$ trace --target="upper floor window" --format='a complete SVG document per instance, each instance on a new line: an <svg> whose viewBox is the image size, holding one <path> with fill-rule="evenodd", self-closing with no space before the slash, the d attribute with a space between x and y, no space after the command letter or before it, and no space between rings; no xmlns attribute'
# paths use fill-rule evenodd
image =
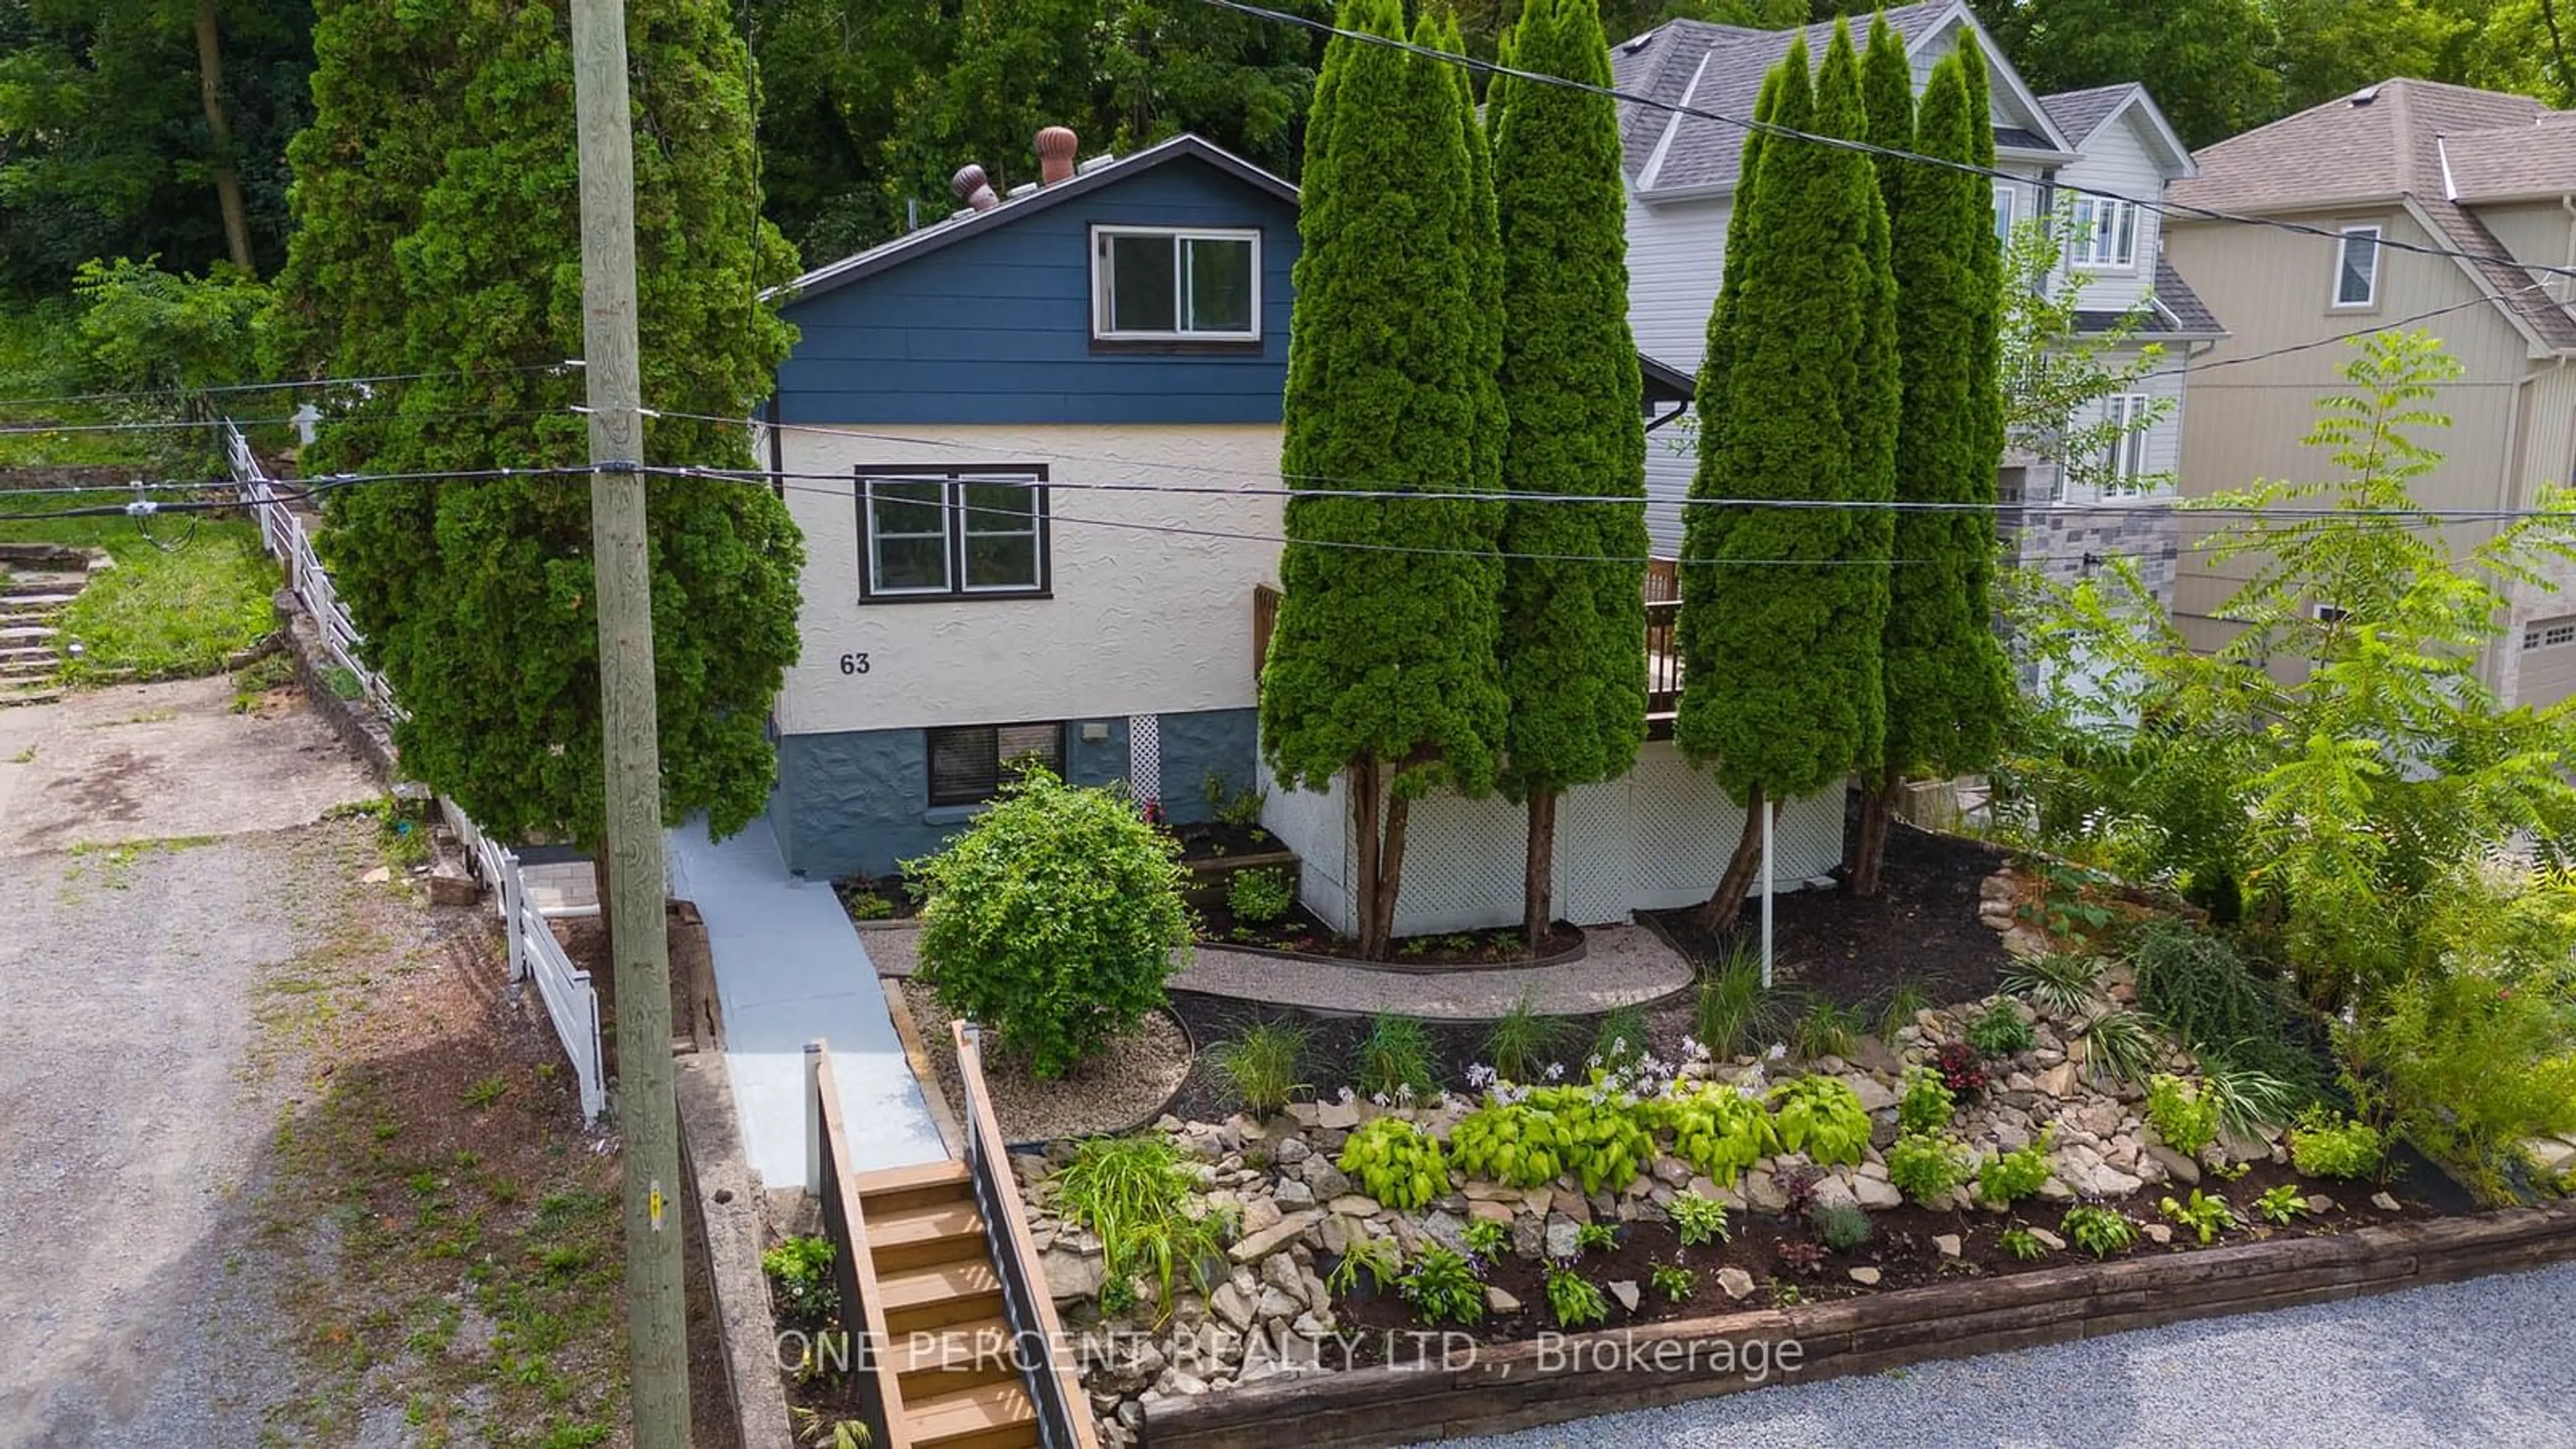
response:
<svg viewBox="0 0 2576 1449"><path fill-rule="evenodd" d="M2381 228L2375 225L2342 227L2340 236L2334 302L2337 307L2366 307L2375 303L2376 275L2380 248Z"/></svg>
<svg viewBox="0 0 2576 1449"><path fill-rule="evenodd" d="M1044 594L1049 587L1046 476L1043 467L1008 471L905 468L861 468L858 475L861 543L861 595L865 600Z"/></svg>
<svg viewBox="0 0 2576 1449"><path fill-rule="evenodd" d="M2124 200L2077 196L2072 205L2072 265L2097 268L2130 268L2136 264L2137 212L2134 203Z"/></svg>
<svg viewBox="0 0 2576 1449"><path fill-rule="evenodd" d="M1996 183L1992 189L1993 201L1994 225L1998 241L2009 247L2015 216L2014 187L2008 183Z"/></svg>
<svg viewBox="0 0 2576 1449"><path fill-rule="evenodd" d="M1094 337L1107 340L1254 341L1259 340L1259 231L1093 227Z"/></svg>
<svg viewBox="0 0 2576 1449"><path fill-rule="evenodd" d="M2110 439L2103 464L2102 491L2105 496L2137 495L2145 492L2147 430L2150 419L2150 398L2144 394L2120 394L2104 398L2106 418L2116 430Z"/></svg>

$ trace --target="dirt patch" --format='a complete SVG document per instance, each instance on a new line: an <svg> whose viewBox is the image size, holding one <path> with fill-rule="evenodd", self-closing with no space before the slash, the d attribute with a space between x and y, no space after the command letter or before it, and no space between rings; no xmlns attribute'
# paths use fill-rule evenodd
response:
<svg viewBox="0 0 2576 1449"><path fill-rule="evenodd" d="M606 927L597 917L551 920L548 925L576 968L588 972L600 1007L604 1075L613 1083L617 1064L616 972L608 951ZM703 926L676 908L668 916L666 948L671 966L672 1019L675 1035L691 1035L692 1023L713 1020L712 975L686 968L705 957Z"/></svg>
<svg viewBox="0 0 2576 1449"><path fill-rule="evenodd" d="M1023 1062L988 1046L985 1057L986 1082L1003 1135L1014 1144L1128 1131L1154 1118L1194 1065L1190 1038L1173 1013L1157 1012L1107 1050L1059 1080L1039 1081L1029 1076ZM887 983L899 987L921 1031L942 1094L962 1122L966 1107L955 1047L945 1023L949 1020L926 985L907 979Z"/></svg>
<svg viewBox="0 0 2576 1449"><path fill-rule="evenodd" d="M2007 863L2005 852L1979 841L1928 832L1901 821L1891 824L1879 895L1857 898L1844 888L1779 895L1774 904L1776 978L1788 988L1819 993L1847 1006L1867 1006L1907 981L1922 987L1937 1001L1976 1000L1993 993L2008 958L1998 934L1978 921L1979 883ZM1652 921L1684 954L1702 962L1722 959L1742 941L1758 945L1759 902L1749 902L1734 933L1710 933L1699 926L1692 911L1649 913Z"/></svg>

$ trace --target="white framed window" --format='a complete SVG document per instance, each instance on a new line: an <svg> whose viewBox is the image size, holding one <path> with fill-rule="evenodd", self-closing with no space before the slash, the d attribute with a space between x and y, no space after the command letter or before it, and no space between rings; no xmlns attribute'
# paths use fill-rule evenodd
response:
<svg viewBox="0 0 2576 1449"><path fill-rule="evenodd" d="M2333 304L2337 307L2368 307L2376 302L2376 280L2382 229L2375 224L2340 228Z"/></svg>
<svg viewBox="0 0 2576 1449"><path fill-rule="evenodd" d="M860 593L863 600L929 599L974 596L1043 596L1050 588L1046 470L1037 467L1009 471L868 467L857 470L860 535Z"/></svg>
<svg viewBox="0 0 2576 1449"><path fill-rule="evenodd" d="M2536 620L2526 625L2521 647L2526 651L2558 648L2576 644L2576 615L2556 618Z"/></svg>
<svg viewBox="0 0 2576 1449"><path fill-rule="evenodd" d="M2117 429L2110 438L2102 464L2101 489L2104 496L2138 496L2146 492L2146 436L2148 429L2150 398L2145 394L2119 394L2104 398L2105 419Z"/></svg>
<svg viewBox="0 0 2576 1449"><path fill-rule="evenodd" d="M1258 341L1260 337L1260 232L1256 229L1185 229L1097 226L1092 228L1093 333L1096 339L1155 341Z"/></svg>
<svg viewBox="0 0 2576 1449"><path fill-rule="evenodd" d="M2071 264L2096 269L2133 268L2136 264L2137 210L2134 204L2125 200L2078 196L2072 204Z"/></svg>
<svg viewBox="0 0 2576 1449"><path fill-rule="evenodd" d="M1998 182L1992 187L1994 226L1998 241L2009 246L2015 218L2015 188L2012 184Z"/></svg>

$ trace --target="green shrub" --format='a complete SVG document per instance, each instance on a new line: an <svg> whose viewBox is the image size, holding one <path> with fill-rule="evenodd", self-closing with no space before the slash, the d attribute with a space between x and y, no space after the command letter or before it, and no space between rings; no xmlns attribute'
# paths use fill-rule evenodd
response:
<svg viewBox="0 0 2576 1449"><path fill-rule="evenodd" d="M2050 1177L2052 1171L2048 1150L2051 1133L2044 1132L2041 1139L2024 1148L1999 1154L1981 1164L1977 1176L1980 1195L1989 1202L2004 1205L2035 1195Z"/></svg>
<svg viewBox="0 0 2576 1449"><path fill-rule="evenodd" d="M1564 1041L1566 1022L1536 1010L1531 993L1524 992L1509 1011L1493 1025L1486 1042L1486 1053L1495 1072L1503 1081L1521 1083L1535 1081Z"/></svg>
<svg viewBox="0 0 2576 1449"><path fill-rule="evenodd" d="M2044 1256L2050 1251L2046 1244L2026 1227L2014 1226L2003 1230L1999 1235L1999 1245L2020 1261L2032 1261Z"/></svg>
<svg viewBox="0 0 2576 1449"><path fill-rule="evenodd" d="M2442 978L2420 976L2403 982L2375 1007L2365 1007L2357 1030L2349 1034L2348 1054L2376 1078L2392 1128L2429 1155L2483 1184L2493 1197L2493 1162L2524 1139L2576 1131L2576 1016L2563 996L2564 988L2538 978L2508 982L2464 973Z"/></svg>
<svg viewBox="0 0 2576 1449"><path fill-rule="evenodd" d="M1723 960L1703 967L1697 989L1694 1037L1720 1059L1754 1054L1778 1026L1778 1000L1762 986L1759 956L1740 947Z"/></svg>
<svg viewBox="0 0 2576 1449"><path fill-rule="evenodd" d="M1685 1247L1707 1243L1732 1241L1727 1208L1724 1203L1693 1192L1683 1192L1675 1195L1668 1207L1680 1244Z"/></svg>
<svg viewBox="0 0 2576 1449"><path fill-rule="evenodd" d="M1288 1022L1263 1022L1246 1029L1238 1038L1215 1046L1210 1055L1216 1072L1226 1083L1232 1096L1255 1116L1266 1117L1283 1110L1292 1095L1308 1086L1298 1079L1309 1039L1305 1029Z"/></svg>
<svg viewBox="0 0 2576 1449"><path fill-rule="evenodd" d="M2200 1243L2209 1245L2224 1230L2237 1224L2237 1220L2224 1197L2205 1193L2202 1189L2193 1188L2186 1204L2166 1195L2160 1202L2160 1211L2175 1222L2194 1231Z"/></svg>
<svg viewBox="0 0 2576 1449"><path fill-rule="evenodd" d="M846 912L854 921L873 921L893 917L896 909L895 904L876 891L861 889L850 892L842 898Z"/></svg>
<svg viewBox="0 0 2576 1449"><path fill-rule="evenodd" d="M1616 1250L1619 1241L1617 1228L1609 1223L1598 1220L1579 1224L1577 1230L1577 1252L1608 1252Z"/></svg>
<svg viewBox="0 0 2576 1449"><path fill-rule="evenodd" d="M1904 1092L1899 1104L1899 1124L1902 1132L1931 1133L1945 1130L1952 1121L1956 1108L1955 1097L1937 1073L1918 1066L1908 1072Z"/></svg>
<svg viewBox="0 0 2576 1449"><path fill-rule="evenodd" d="M2009 1001L1998 1001L1967 1025L1965 1037L1980 1053L1990 1057L2008 1057L2031 1049L2035 1039L2031 1025L2024 1021L2015 1005Z"/></svg>
<svg viewBox="0 0 2576 1449"><path fill-rule="evenodd" d="M2195 1157L2216 1138L2218 1123L2218 1102L2212 1094L2195 1089L2172 1074L2158 1074L2151 1080L2145 1115L2162 1143L2186 1157Z"/></svg>
<svg viewBox="0 0 2576 1449"><path fill-rule="evenodd" d="M2293 1164L2301 1174L2348 1179L2370 1176L2380 1170L2384 1149L2380 1132L2367 1123L2348 1119L2314 1107L2300 1117L2297 1125L2288 1135Z"/></svg>
<svg viewBox="0 0 2576 1449"><path fill-rule="evenodd" d="M2077 1035L2088 1044L2088 1066L2098 1082L2143 1084L2152 1073L2162 1048L2140 1013L2117 1007L2104 1010L2091 1018Z"/></svg>
<svg viewBox="0 0 2576 1449"><path fill-rule="evenodd" d="M1427 1246L1398 1281L1399 1290L1414 1309L1418 1318L1426 1324L1453 1323L1470 1326L1481 1321L1489 1308L1484 1287L1466 1256L1441 1246Z"/></svg>
<svg viewBox="0 0 2576 1449"><path fill-rule="evenodd" d="M1887 1153L1888 1181L1902 1192L1926 1207L1946 1206L1949 1193L1966 1177L1967 1165L1964 1146L1955 1139L1928 1134L1903 1132Z"/></svg>
<svg viewBox="0 0 2576 1449"><path fill-rule="evenodd" d="M1242 829L1251 829L1259 825L1261 812L1268 793L1256 783L1237 790L1231 789L1229 781L1219 772L1211 770L1203 774L1202 793L1212 817L1222 823Z"/></svg>
<svg viewBox="0 0 2576 1449"><path fill-rule="evenodd" d="M1481 1217L1471 1217L1461 1228L1461 1240L1467 1251L1480 1259L1490 1262L1499 1258L1508 1245L1509 1231L1503 1222Z"/></svg>
<svg viewBox="0 0 2576 1449"><path fill-rule="evenodd" d="M2257 1213L2278 1225L2286 1226L2309 1211L2303 1190L2296 1184L2285 1183L2266 1190L2258 1198L2255 1205Z"/></svg>
<svg viewBox="0 0 2576 1449"><path fill-rule="evenodd" d="M1346 1296L1357 1288L1361 1274L1366 1272L1373 1290L1381 1291L1399 1279L1401 1270L1397 1249L1392 1239L1354 1236L1349 1239L1343 1255L1325 1281L1329 1292Z"/></svg>
<svg viewBox="0 0 2576 1449"><path fill-rule="evenodd" d="M1553 1315L1559 1327L1568 1329L1583 1325L1598 1324L1607 1320L1608 1305L1602 1290L1569 1265L1551 1264L1546 1271L1546 1289Z"/></svg>
<svg viewBox="0 0 2576 1449"><path fill-rule="evenodd" d="M1366 1192L1388 1208L1418 1212L1449 1189L1447 1166L1438 1138L1407 1119L1382 1116L1363 1124L1348 1138L1337 1162L1341 1170L1361 1183Z"/></svg>
<svg viewBox="0 0 2576 1449"><path fill-rule="evenodd" d="M1284 870L1261 869L1235 872L1230 878L1227 894L1228 911L1237 922L1258 926L1270 924L1285 916L1296 903L1295 883Z"/></svg>
<svg viewBox="0 0 2576 1449"><path fill-rule="evenodd" d="M99 575L68 604L57 621L59 646L78 641L82 651L62 663L62 678L76 684L202 676L223 672L229 657L254 645L276 625L272 600L280 575L250 529L226 527L203 532L185 552L120 552L120 565Z"/></svg>
<svg viewBox="0 0 2576 1449"><path fill-rule="evenodd" d="M1650 1265L1649 1280L1651 1288L1674 1303L1686 1301L1695 1288L1697 1276L1695 1271L1677 1264L1657 1263Z"/></svg>
<svg viewBox="0 0 2576 1449"><path fill-rule="evenodd" d="M2098 1260L2133 1246L2137 1238L2136 1225L2124 1214L2114 1209L2090 1206L2079 1206L2069 1209L2061 1223L2062 1235L2078 1247L2093 1252Z"/></svg>
<svg viewBox="0 0 2576 1449"><path fill-rule="evenodd" d="M1792 1031L1792 1051L1802 1060L1813 1062L1829 1057L1849 1056L1865 1024L1858 1010L1842 1008L1829 999L1819 995L1810 999Z"/></svg>
<svg viewBox="0 0 2576 1449"><path fill-rule="evenodd" d="M834 1323L839 1312L838 1288L833 1272L835 1246L830 1240L817 1236L791 1236L762 1254L762 1268L771 1282L782 1324L810 1332Z"/></svg>
<svg viewBox="0 0 2576 1449"><path fill-rule="evenodd" d="M1872 1234L1872 1226L1867 1211L1850 1202L1835 1202L1816 1205L1809 1213L1809 1224L1816 1237L1835 1252L1847 1253L1867 1242Z"/></svg>
<svg viewBox="0 0 2576 1449"><path fill-rule="evenodd" d="M2081 952L2058 951L2033 959L2016 961L2005 969L2000 980L2004 990L2058 1016L2072 1018L2084 1015L2098 995L2103 964L2099 959Z"/></svg>
<svg viewBox="0 0 2576 1449"><path fill-rule="evenodd" d="M2300 1088L2268 1071L2221 1056L2206 1063L2199 1092L2213 1102L2219 1124L2243 1136L2252 1136L2260 1127L2284 1125L2293 1120L2309 1101Z"/></svg>
<svg viewBox="0 0 2576 1449"><path fill-rule="evenodd" d="M1771 1120L1761 1104L1730 1087L1705 1085L1692 1089L1681 1089L1643 1104L1643 1110L1655 1130L1671 1133L1674 1155L1720 1185L1730 1185L1772 1147L1775 1139Z"/></svg>
<svg viewBox="0 0 2576 1449"><path fill-rule="evenodd" d="M1120 1284L1136 1274L1149 1274L1160 1284L1162 1312L1170 1313L1175 1275L1184 1270L1204 1289L1202 1266L1222 1253L1228 1220L1225 1214L1189 1212L1194 1170L1175 1143L1157 1133L1131 1137L1099 1137L1084 1140L1057 1179L1056 1203L1063 1218L1094 1231L1102 1242L1104 1282Z"/></svg>
<svg viewBox="0 0 2576 1449"><path fill-rule="evenodd" d="M1419 1019L1382 1012L1373 1019L1370 1032L1358 1049L1354 1075L1360 1092L1385 1104L1426 1101L1437 1088L1436 1058L1427 1028Z"/></svg>
<svg viewBox="0 0 2576 1449"><path fill-rule="evenodd" d="M1770 1092L1773 1132L1781 1151L1802 1152L1818 1164L1856 1164L1862 1160L1870 1140L1871 1122L1853 1089L1837 1078L1810 1074L1779 1085Z"/></svg>
<svg viewBox="0 0 2576 1449"><path fill-rule="evenodd" d="M1902 1029L1916 1024L1919 1013L1935 1004L1927 989L1912 980L1905 980L1892 987L1879 1008L1876 1031L1882 1043L1894 1049Z"/></svg>
<svg viewBox="0 0 2576 1449"><path fill-rule="evenodd" d="M1191 934L1174 841L1142 820L1129 802L1109 789L1073 788L1043 769L1031 768L1004 787L1002 795L941 853L906 866L924 882L919 977L934 990L942 1009L990 1026L1005 1049L1026 1055L1034 1076L1058 1077L1135 1026L1166 1001L1165 983Z"/></svg>

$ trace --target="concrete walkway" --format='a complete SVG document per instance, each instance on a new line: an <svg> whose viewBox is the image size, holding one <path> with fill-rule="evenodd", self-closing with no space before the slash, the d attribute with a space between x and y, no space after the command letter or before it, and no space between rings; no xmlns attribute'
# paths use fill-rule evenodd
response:
<svg viewBox="0 0 2576 1449"><path fill-rule="evenodd" d="M1588 1015L1662 998L1686 988L1694 977L1690 963L1643 926L1587 927L1587 955L1579 961L1538 968L1440 971L1381 970L1353 964L1288 959L1202 946L1168 984L1174 990L1323 1011L1362 1013L1393 1012L1433 1020L1478 1021L1501 1018L1527 994L1536 1010L1556 1016ZM917 965L917 927L874 926L861 933L879 972L909 977Z"/></svg>
<svg viewBox="0 0 2576 1449"><path fill-rule="evenodd" d="M802 1184L806 1167L805 1044L819 1037L827 1040L859 1171L942 1159L947 1155L894 1030L870 956L828 885L801 881L787 873L765 816L735 838L713 844L701 820L669 833L674 896L695 902L706 924L717 984L728 1069L748 1163L771 1188Z"/></svg>

